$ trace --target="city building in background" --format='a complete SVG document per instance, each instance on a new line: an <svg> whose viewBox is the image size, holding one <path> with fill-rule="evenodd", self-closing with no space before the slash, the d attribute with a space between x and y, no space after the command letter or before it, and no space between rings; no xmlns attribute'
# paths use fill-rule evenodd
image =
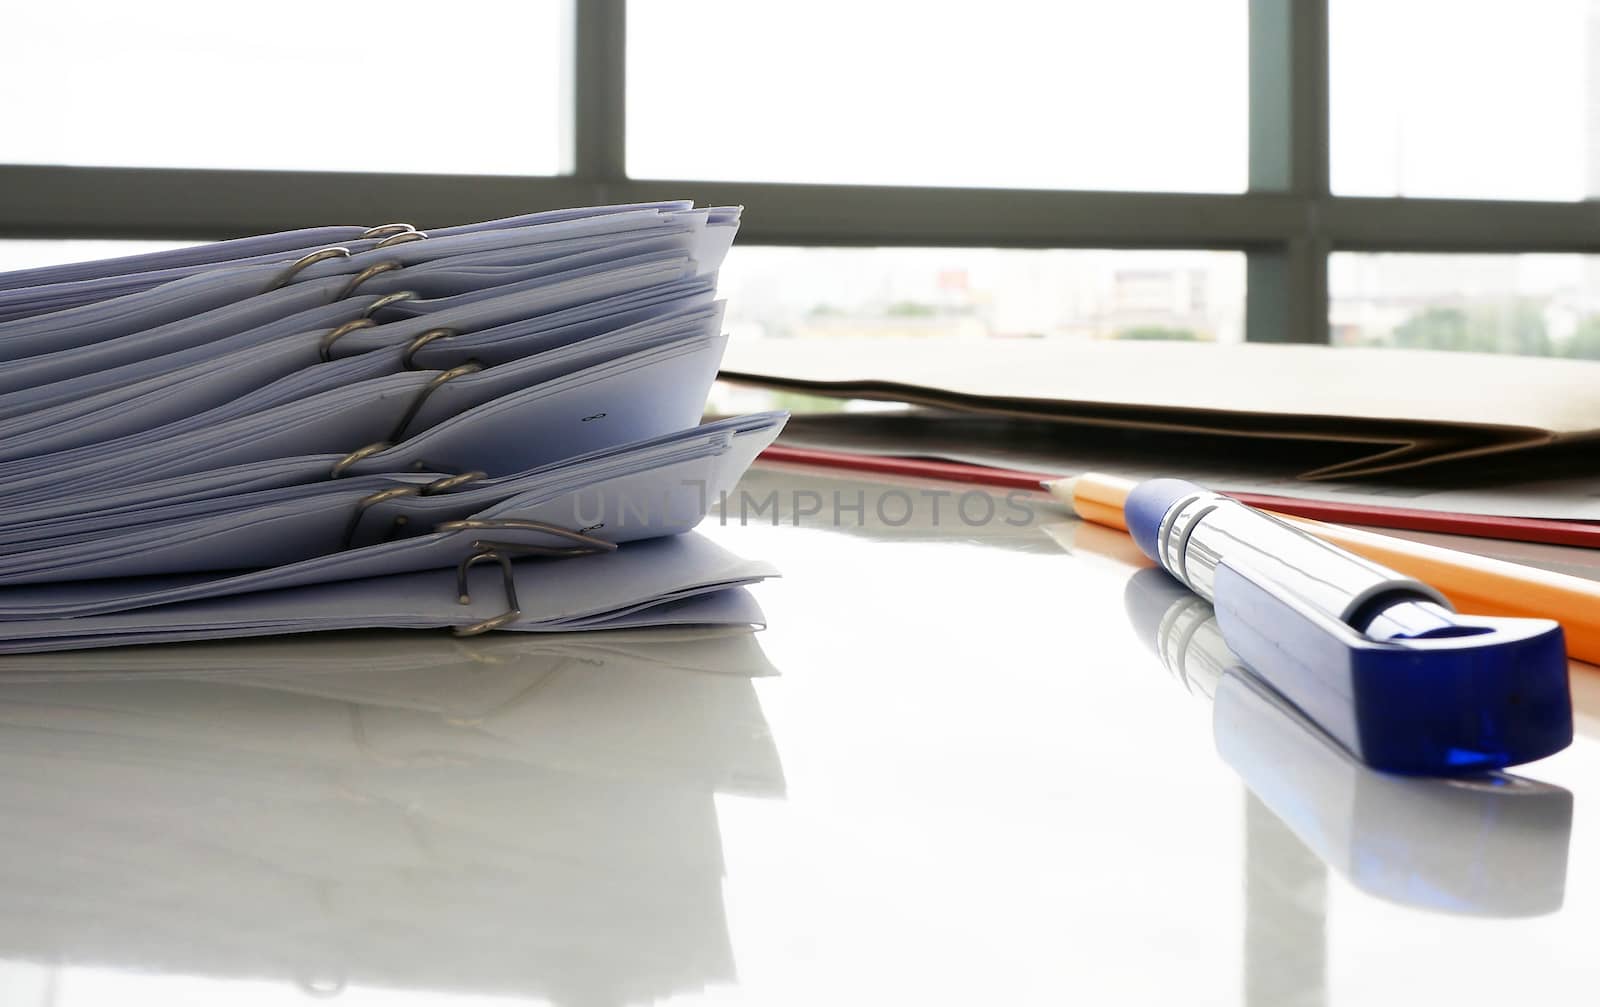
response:
<svg viewBox="0 0 1600 1007"><path fill-rule="evenodd" d="M1376 346L1591 358L1600 358L1600 257L1567 254L1459 255L1335 253L1330 260L1330 330L1334 346Z"/></svg>
<svg viewBox="0 0 1600 1007"><path fill-rule="evenodd" d="M1173 339L1212 342L1239 342L1243 332L1245 264L1241 253L1200 251L999 250L995 249L816 249L736 246L721 274L720 291L729 301L729 330L735 338L826 339L888 337L962 340L1063 339Z"/></svg>

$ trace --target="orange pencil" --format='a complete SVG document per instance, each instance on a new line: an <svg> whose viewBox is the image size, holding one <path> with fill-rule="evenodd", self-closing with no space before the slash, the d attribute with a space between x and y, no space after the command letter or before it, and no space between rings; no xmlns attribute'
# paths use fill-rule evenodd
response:
<svg viewBox="0 0 1600 1007"><path fill-rule="evenodd" d="M1563 625L1569 657L1600 665L1600 582L1346 527L1281 515L1276 516L1352 553L1420 580L1442 592L1461 613L1552 619ZM1126 531L1122 508L1135 481L1089 472L1083 476L1046 482L1045 488L1085 520Z"/></svg>

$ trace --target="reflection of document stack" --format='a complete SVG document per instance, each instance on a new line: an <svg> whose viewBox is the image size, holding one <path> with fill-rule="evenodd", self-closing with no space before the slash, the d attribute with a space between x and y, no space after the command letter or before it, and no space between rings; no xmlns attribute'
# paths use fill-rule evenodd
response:
<svg viewBox="0 0 1600 1007"><path fill-rule="evenodd" d="M631 544L688 531L782 426L781 414L764 414L697 426L724 347L715 273L737 227L738 211L667 203L545 213L423 233L402 225L293 232L133 258L0 275L0 625L0 651L373 626L538 629L750 621L751 607L715 596L765 571L729 568L708 551L634 548ZM579 609L552 604L550 563L534 574L510 565L524 556L583 556L617 571ZM649 593L617 591L655 577Z"/></svg>
<svg viewBox="0 0 1600 1007"><path fill-rule="evenodd" d="M713 793L781 796L784 782L750 680L771 670L748 632L675 630L662 633L411 641L380 638L350 641L361 663L347 672L316 667L339 656L296 639L229 646L238 674L206 675L209 648L156 649L149 659L199 674L123 675L112 655L19 657L6 668L54 681L0 684L0 799L8 809L0 850L10 911L0 915L0 959L292 983L323 991L344 986L546 997L561 1003L639 1003L734 979L721 898L722 863Z"/></svg>

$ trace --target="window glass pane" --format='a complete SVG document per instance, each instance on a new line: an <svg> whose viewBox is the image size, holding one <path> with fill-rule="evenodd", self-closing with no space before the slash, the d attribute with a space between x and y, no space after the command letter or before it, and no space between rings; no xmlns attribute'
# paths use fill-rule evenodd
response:
<svg viewBox="0 0 1600 1007"><path fill-rule="evenodd" d="M1330 78L1331 186L1336 193L1351 195L1572 200L1600 194L1600 75L1600 10L1585 0L1539 0L1529 3L1446 0L1334 0L1330 5Z"/></svg>
<svg viewBox="0 0 1600 1007"><path fill-rule="evenodd" d="M150 0L138 3L57 0L9 6L4 21L6 56L0 63L0 94L5 95L0 162L173 167L536 174L562 171L568 48L565 0L471 0L442 7L422 0L280 0L268 5L240 5L206 0Z"/></svg>
<svg viewBox="0 0 1600 1007"><path fill-rule="evenodd" d="M1382 346L1593 358L1600 357L1600 257L1571 254L1459 255L1338 253L1330 257L1330 327L1335 345Z"/></svg>
<svg viewBox="0 0 1600 1007"><path fill-rule="evenodd" d="M728 329L735 338L914 338L959 340L1160 338L1236 342L1242 334L1244 258L1241 253L1201 251L1018 250L958 248L796 248L735 245L719 276L719 293L728 300Z"/></svg>
<svg viewBox="0 0 1600 1007"><path fill-rule="evenodd" d="M890 4L817 0L801 5L725 0L651 0L628 4L628 172L636 177L826 183L1241 192L1247 181L1247 4L1242 0L1152 0ZM707 38L705 46L679 45L684 38Z"/></svg>
<svg viewBox="0 0 1600 1007"><path fill-rule="evenodd" d="M719 294L728 300L726 328L734 339L893 339L905 342L910 353L920 340L989 341L1001 355L1014 340L1172 339L1235 342L1242 338L1246 266L1243 253L1206 251L1012 250L961 248L796 248L735 245L719 275ZM714 411L728 412L773 406L811 409L819 403L747 389L719 386L711 404ZM842 408L837 400L826 400L822 408Z"/></svg>

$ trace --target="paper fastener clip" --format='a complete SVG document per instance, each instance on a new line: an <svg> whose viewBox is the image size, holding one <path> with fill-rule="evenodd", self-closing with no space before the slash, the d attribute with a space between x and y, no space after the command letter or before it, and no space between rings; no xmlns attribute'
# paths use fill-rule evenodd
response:
<svg viewBox="0 0 1600 1007"><path fill-rule="evenodd" d="M508 609L502 614L469 626L456 628L453 633L458 636L476 636L515 622L522 615L516 591L512 558L518 556L572 557L616 551L617 544L579 532L542 522L513 519L468 519L441 524L434 530L441 532L464 530L506 530L539 532L576 543L568 547L545 546L510 542L477 540L472 543L473 552L459 563L457 574L459 603L465 605L471 602L468 580L469 569L481 562L496 562L501 566Z"/></svg>

